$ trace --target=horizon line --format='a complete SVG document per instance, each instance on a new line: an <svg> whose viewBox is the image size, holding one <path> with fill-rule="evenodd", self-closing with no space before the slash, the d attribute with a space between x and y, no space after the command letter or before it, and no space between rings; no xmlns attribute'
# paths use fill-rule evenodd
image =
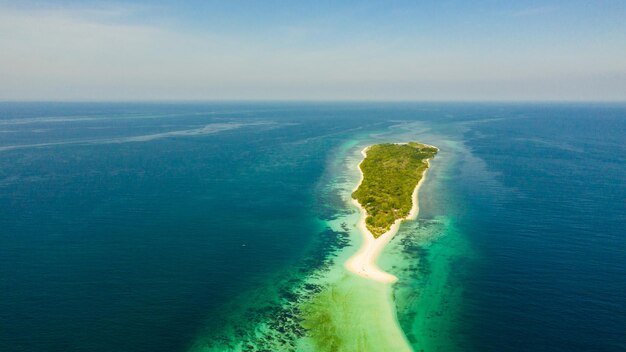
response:
<svg viewBox="0 0 626 352"><path fill-rule="evenodd" d="M591 99L587 100L571 99L498 99L491 100L485 99L400 99L396 100L392 99L283 99L279 98L273 99L268 99L262 98L256 99L252 98L238 99L231 99L127 99L96 100L90 99L22 99L0 100L0 104L15 103L91 103L95 104L100 103L142 103L147 104L152 103L157 104L161 103L165 104L198 103L492 103L515 104L535 104L539 103L554 104L591 104L595 103L608 104L622 104L626 103L626 99L620 100L609 99L605 100L601 99Z"/></svg>

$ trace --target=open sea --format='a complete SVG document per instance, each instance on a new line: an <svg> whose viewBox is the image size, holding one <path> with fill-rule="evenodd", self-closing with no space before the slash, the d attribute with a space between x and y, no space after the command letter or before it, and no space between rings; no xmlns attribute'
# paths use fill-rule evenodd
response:
<svg viewBox="0 0 626 352"><path fill-rule="evenodd" d="M626 104L382 103L0 103L0 352L35 351L263 351L307 350L308 318L320 295L342 268L344 257L358 248L355 232L355 210L345 197L358 181L354 170L361 149L372 143L418 141L441 148L420 191L419 220L405 223L381 256L379 265L401 279L390 288L397 320L415 351L626 351Z"/></svg>

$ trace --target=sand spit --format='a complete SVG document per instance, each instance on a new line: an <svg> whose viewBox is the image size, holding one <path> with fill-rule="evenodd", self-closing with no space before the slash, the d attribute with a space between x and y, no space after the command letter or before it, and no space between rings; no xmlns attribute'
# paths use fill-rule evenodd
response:
<svg viewBox="0 0 626 352"><path fill-rule="evenodd" d="M365 221L367 214L366 210L354 199L351 200L359 209L361 213L360 220L358 226L363 237L363 243L360 249L351 257L346 261L345 265L348 270L360 276L380 282L392 283L397 281L397 277L382 270L376 265L376 261L382 250L385 246L397 232L402 221L405 220L415 220L418 214L419 209L418 198L418 191L426 177L426 174L429 168L426 168L412 194L412 207L406 218L396 220L389 230L376 239L367 228ZM363 180L363 175L359 163L358 167L361 177L359 182L353 191L355 191L361 184ZM361 151L364 159L366 159L368 146ZM430 167L429 160L426 161Z"/></svg>

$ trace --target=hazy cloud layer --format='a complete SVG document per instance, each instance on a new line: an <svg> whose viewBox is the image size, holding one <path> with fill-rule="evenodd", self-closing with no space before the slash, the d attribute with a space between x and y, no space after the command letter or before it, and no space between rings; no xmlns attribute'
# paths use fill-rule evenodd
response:
<svg viewBox="0 0 626 352"><path fill-rule="evenodd" d="M88 100L289 99L476 100L532 100L555 99L593 100L626 100L626 24L599 15L587 9L590 17L584 23L585 12L567 13L566 4L477 12L449 7L447 12L427 6L390 7L384 11L365 7L343 8L308 16L300 14L293 22L282 18L258 23L254 29L246 23L263 19L232 18L233 26L219 25L231 13L219 13L205 22L187 15L156 15L149 5L120 6L44 7L38 6L16 7L0 1L0 100ZM261 9L257 17L269 16Z"/></svg>

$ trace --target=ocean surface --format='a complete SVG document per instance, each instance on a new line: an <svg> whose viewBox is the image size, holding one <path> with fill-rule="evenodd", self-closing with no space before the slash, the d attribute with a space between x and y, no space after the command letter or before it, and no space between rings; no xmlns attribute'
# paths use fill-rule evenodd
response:
<svg viewBox="0 0 626 352"><path fill-rule="evenodd" d="M420 193L419 220L405 223L381 256L380 266L401 279L389 289L399 325L414 350L431 351L626 351L626 104L305 103L0 103L0 351L69 351L322 350L309 336L325 317L315 310L329 302L325 294L344 277L343 260L359 246L355 225L358 215L348 199L359 178L355 170L362 148L373 143L419 141L440 147ZM353 288L385 294L383 289L349 281ZM355 313L349 296L344 311Z"/></svg>

